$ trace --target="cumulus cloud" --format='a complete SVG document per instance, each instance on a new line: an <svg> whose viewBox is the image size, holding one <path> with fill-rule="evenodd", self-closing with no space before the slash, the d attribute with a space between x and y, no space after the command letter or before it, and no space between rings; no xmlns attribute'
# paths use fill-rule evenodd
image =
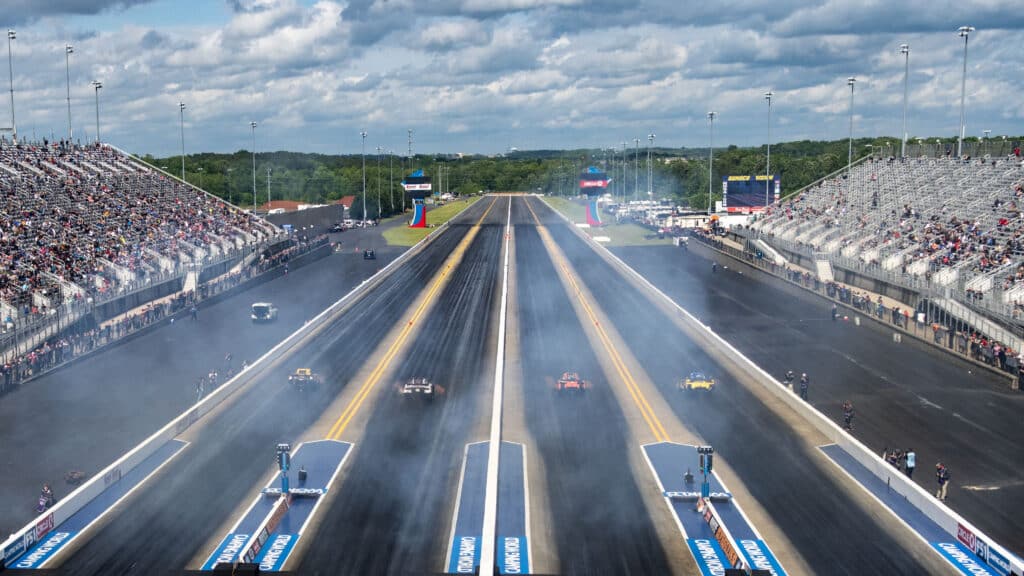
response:
<svg viewBox="0 0 1024 576"><path fill-rule="evenodd" d="M968 133L1022 133L1024 114L1019 95L1024 87L1024 60L1018 47L1024 16L993 0L847 3L840 0L724 0L715 3L681 4L676 0L589 0L225 0L217 20L198 20L192 25L105 24L105 13L132 8L133 0L6 1L5 10L20 27L14 53L19 128L59 136L65 131L64 43L72 40L71 87L76 136L94 131L92 78L104 81L100 102L104 135L130 149L160 154L176 152L177 101L186 102L186 147L191 150L231 150L250 146L248 121L258 120L257 147L339 153L359 150L358 130L367 129L376 144L399 148L408 127L416 128L418 149L494 152L508 147L607 146L657 130L659 144L701 146L707 142L705 112L716 109L716 141L744 145L762 144L766 132L764 90L773 89L774 140L842 138L849 128L849 76L858 77L854 109L856 134L895 135L901 119L904 60L898 44L910 43L910 129L916 135L953 135L957 129L963 43L954 32L961 23L979 27L970 39L968 74Z"/></svg>

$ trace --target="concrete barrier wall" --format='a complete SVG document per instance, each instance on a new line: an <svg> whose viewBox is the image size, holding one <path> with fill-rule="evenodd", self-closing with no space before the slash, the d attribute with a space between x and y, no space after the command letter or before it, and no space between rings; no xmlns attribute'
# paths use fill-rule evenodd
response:
<svg viewBox="0 0 1024 576"><path fill-rule="evenodd" d="M215 408L232 394L256 380L269 364L289 354L323 325L333 320L351 303L379 284L400 265L424 249L448 227L447 222L362 283L274 347L245 370L226 382L148 438L104 469L44 513L6 539L0 547L3 561L0 566L5 567L26 549L80 510L107 488L106 478L122 477L166 443L179 435Z"/></svg>
<svg viewBox="0 0 1024 576"><path fill-rule="evenodd" d="M666 304L680 313L683 320L704 337L704 344L710 347L722 347L738 362L750 370L755 380L796 412L832 442L836 444L881 480L949 534L952 542L956 542L961 525L968 529L1011 562L1012 569L1018 574L1024 573L1024 563L961 516L936 499L928 492L894 468L871 450L809 404L805 402L685 309L678 304L602 245L594 241L558 211L551 209L568 223L570 228L613 266L622 271L624 275L664 300Z"/></svg>

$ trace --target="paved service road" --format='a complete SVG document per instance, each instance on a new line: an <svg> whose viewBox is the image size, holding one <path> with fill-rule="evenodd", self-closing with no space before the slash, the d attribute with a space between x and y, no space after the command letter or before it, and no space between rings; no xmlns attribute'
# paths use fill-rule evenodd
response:
<svg viewBox="0 0 1024 576"><path fill-rule="evenodd" d="M640 292L621 277L545 205L541 213L554 237L622 335L670 403L679 418L708 441L742 479L746 487L792 543L814 574L927 574L934 561L925 549L919 558L905 549L907 542L896 540L881 524L893 521L861 506L835 479L835 470L799 438L788 425L744 387L733 381L707 353L697 347ZM714 393L700 396L681 392L675 388L676 379L694 369L704 369L721 379ZM541 202L532 199L534 209L541 209ZM700 292L708 292L705 286L699 286Z"/></svg>
<svg viewBox="0 0 1024 576"><path fill-rule="evenodd" d="M624 248L615 250L625 261L765 369L780 377L788 368L799 374L806 371L811 377L810 402L841 424L843 400L851 399L856 407L855 436L880 454L887 447L914 448L919 463L914 478L928 491L935 491L934 464L941 459L950 466L953 476L947 504L1018 555L1024 552L1024 519L1024 487L1019 464L1024 461L1024 428L1019 424L1024 410L1024 394L1007 389L1005 379L906 337L901 344L893 344L891 332L867 320L859 327L850 322L832 323L828 302L719 255L719 271L712 275L710 251L691 241L689 252L672 247Z"/></svg>
<svg viewBox="0 0 1024 576"><path fill-rule="evenodd" d="M189 432L192 445L126 503L130 508L116 515L60 567L71 574L152 574L183 569L209 539L219 537L215 532L223 521L250 502L257 485L268 474L276 442L296 440L320 415L324 406L344 388L368 355L402 315L401 307L389 305L415 293L431 278L466 231L456 227L439 238L351 308L294 357L268 373L195 431ZM325 375L324 386L299 394L286 384L287 373L301 366L309 366ZM289 282L298 276L289 274Z"/></svg>

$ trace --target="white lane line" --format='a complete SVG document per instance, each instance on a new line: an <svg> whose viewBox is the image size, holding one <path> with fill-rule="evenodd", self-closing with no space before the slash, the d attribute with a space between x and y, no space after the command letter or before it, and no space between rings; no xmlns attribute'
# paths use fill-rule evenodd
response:
<svg viewBox="0 0 1024 576"><path fill-rule="evenodd" d="M308 525L315 516L317 511L324 499L324 497L339 474L347 460L354 450L354 444L335 440L323 440L342 444L348 443L349 447L345 454L337 466L329 479L325 485L324 490L325 494L319 497L311 510L309 515L300 528L297 533L301 537Z"/></svg>
<svg viewBox="0 0 1024 576"><path fill-rule="evenodd" d="M647 453L646 447L660 444L660 442L641 445L641 451L648 465L655 480L672 517L676 523L683 537L684 543L688 539L688 535L680 519L673 506L670 498L664 495L666 490L654 466ZM698 559L694 557L695 562L699 563ZM672 445L677 443L668 442ZM686 550L690 550L688 545Z"/></svg>
<svg viewBox="0 0 1024 576"><path fill-rule="evenodd" d="M468 453L469 447L478 443L473 443L465 445L464 454L458 487L456 504L453 513L448 547L445 558L445 565L444 570L448 571L448 564L450 560L454 544L454 539L463 492L463 488L464 480L468 458Z"/></svg>
<svg viewBox="0 0 1024 576"><path fill-rule="evenodd" d="M525 534L527 541L527 559L532 567L534 560L532 552L532 545L530 517L530 507L529 486L527 468L526 444L520 444L522 451L523 481L524 483L524 503L525 509L524 514L525 530Z"/></svg>
<svg viewBox="0 0 1024 576"><path fill-rule="evenodd" d="M479 576L492 576L495 563L496 530L502 410L504 363L506 332L511 225L511 212L512 198L510 195L505 230L505 241L502 288L499 323L499 331L496 357L488 461L486 482L481 554Z"/></svg>

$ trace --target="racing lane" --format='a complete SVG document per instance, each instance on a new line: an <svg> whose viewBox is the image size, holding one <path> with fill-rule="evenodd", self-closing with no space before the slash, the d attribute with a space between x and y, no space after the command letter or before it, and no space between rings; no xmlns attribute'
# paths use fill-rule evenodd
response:
<svg viewBox="0 0 1024 576"><path fill-rule="evenodd" d="M919 462L914 479L928 491L935 491L934 465L939 459L951 467L953 478L947 503L1005 546L1019 554L1024 551L1020 536L1024 531L1024 484L1021 480L1019 463L1024 461L1024 429L1018 424L1024 409L1024 395L1007 389L1004 379L907 337L902 344L893 344L890 331L868 321L858 328L851 323L831 323L829 303L804 291L752 271L743 265L743 275L721 269L712 277L707 252L691 244L690 253L669 247L618 250L629 264L768 371L779 376L789 369L811 375L810 402L840 423L842 402L850 398L856 407L855 435L880 454L886 447L914 448ZM735 270L735 260L719 258L720 262ZM700 286L713 282L716 290L700 290Z"/></svg>
<svg viewBox="0 0 1024 576"><path fill-rule="evenodd" d="M695 345L640 292L618 274L541 201L530 201L599 303L631 346L632 352L643 365L682 422L702 436L743 480L746 487L789 539L815 574L928 574L927 561L915 557L881 525L889 520L861 507L834 479L828 464L786 424L747 389L733 381L704 351ZM679 376L697 368L707 370L720 381L713 393L705 395L684 394L674 386Z"/></svg>
<svg viewBox="0 0 1024 576"><path fill-rule="evenodd" d="M292 269L286 277L279 277L200 308L197 321L184 320L158 326L41 377L0 398L0 464L7 469L18 469L18 474L0 474L0 534L10 534L34 517L33 504L43 482L51 483L60 498L73 489L62 482L66 471L77 468L92 476L196 401L195 380L214 369L223 372L225 354L232 353L234 369L256 358L401 253L404 249L379 250L377 262L365 262L355 253L334 254L310 264ZM272 301L281 309L276 323L253 326L249 316L251 302Z"/></svg>
<svg viewBox="0 0 1024 576"><path fill-rule="evenodd" d="M640 445L631 445L625 417L607 381L523 199L516 199L513 211L516 245L516 279L522 368L525 421L544 467L555 551L559 561L561 574L670 574L671 568L629 465L629 450L640 450ZM593 386L581 396L559 394L555 389L556 381L563 371L576 371Z"/></svg>
<svg viewBox="0 0 1024 576"><path fill-rule="evenodd" d="M189 434L193 443L158 476L142 487L119 513L61 567L70 574L152 574L164 571L181 571L215 533L220 524L251 499L256 485L269 473L276 442L293 441L319 417L323 409L357 371L364 360L404 313L403 308L391 304L417 292L436 272L465 233L465 227L454 226L359 301L295 356L272 370ZM324 386L298 394L286 383L287 373L301 366L309 366L326 374ZM482 209L474 205L462 217L478 216Z"/></svg>
<svg viewBox="0 0 1024 576"><path fill-rule="evenodd" d="M492 380L497 307L500 300L500 259L508 201L499 197L429 314L404 358L398 358L392 381L382 381L373 410L358 440L335 499L324 515L314 539L297 572L314 575L417 574L442 571L465 444L486 439ZM445 387L446 394L431 403L397 397L396 383L422 375ZM461 237L472 224L465 219L455 228L462 228ZM490 204L490 199L476 204Z"/></svg>

